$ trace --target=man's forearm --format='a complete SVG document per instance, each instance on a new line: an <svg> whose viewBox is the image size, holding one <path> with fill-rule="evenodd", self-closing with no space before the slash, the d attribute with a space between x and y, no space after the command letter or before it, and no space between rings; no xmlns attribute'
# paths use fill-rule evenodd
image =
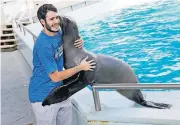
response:
<svg viewBox="0 0 180 125"><path fill-rule="evenodd" d="M51 76L50 74L50 77L53 82L55 82L61 81L68 78L81 71L82 69L80 65L77 66L66 70L65 70L58 72L59 71L54 72Z"/></svg>

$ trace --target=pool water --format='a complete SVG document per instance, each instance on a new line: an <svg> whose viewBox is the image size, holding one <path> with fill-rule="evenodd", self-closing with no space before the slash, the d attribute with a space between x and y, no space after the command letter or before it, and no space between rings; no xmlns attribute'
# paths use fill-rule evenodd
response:
<svg viewBox="0 0 180 125"><path fill-rule="evenodd" d="M180 82L180 2L174 0L172 1L161 1L153 3L136 6L107 13L94 18L84 23L79 25L80 34L83 39L85 43L84 47L88 50L95 53L99 53L116 57L128 63L134 70L137 76L140 83L176 83Z"/></svg>

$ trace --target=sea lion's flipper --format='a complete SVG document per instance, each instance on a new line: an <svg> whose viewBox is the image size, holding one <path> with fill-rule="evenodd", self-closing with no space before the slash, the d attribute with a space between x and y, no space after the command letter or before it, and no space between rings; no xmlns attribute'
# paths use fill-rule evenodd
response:
<svg viewBox="0 0 180 125"><path fill-rule="evenodd" d="M140 90L127 90L117 89L119 90L115 90L122 95L130 100L131 100L139 104L144 101L144 98Z"/></svg>
<svg viewBox="0 0 180 125"><path fill-rule="evenodd" d="M170 109L172 105L163 103L157 103L150 101L144 101L140 104L147 107L148 107L162 109Z"/></svg>
<svg viewBox="0 0 180 125"><path fill-rule="evenodd" d="M171 108L172 105L168 104L161 103L157 103L150 101L146 101L143 96L140 90L117 90L117 92L118 92L127 98L143 106L148 107L162 109L167 109Z"/></svg>
<svg viewBox="0 0 180 125"><path fill-rule="evenodd" d="M69 95L68 88L68 86L61 86L57 87L50 92L47 97L43 100L42 105L43 106L44 106L57 103L63 101L67 99Z"/></svg>
<svg viewBox="0 0 180 125"><path fill-rule="evenodd" d="M59 86L52 90L44 100L42 104L42 106L53 104L60 102L61 102L67 99L74 94L84 88L89 84L85 83L84 84L83 75L84 77L84 72L80 72L65 80L63 82L64 85L63 86Z"/></svg>

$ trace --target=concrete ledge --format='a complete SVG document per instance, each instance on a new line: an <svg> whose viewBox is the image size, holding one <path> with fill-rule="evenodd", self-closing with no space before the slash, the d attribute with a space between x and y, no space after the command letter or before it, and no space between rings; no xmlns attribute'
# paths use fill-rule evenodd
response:
<svg viewBox="0 0 180 125"><path fill-rule="evenodd" d="M88 125L88 122L99 123L103 121L108 123L108 125L119 125L119 123L132 123L132 125L137 125L135 124L143 125L141 124L162 125L179 125L180 123L180 118L178 114L180 114L180 97L177 96L180 94L180 91L153 91L143 92L146 96L148 100L172 104L174 106L170 109L159 109L147 108L133 102L120 95L120 94L115 91L100 91L100 96L102 111L97 112L95 111L92 93L88 88L86 88L75 94L72 98L72 102L74 107L78 113L80 118L83 119L87 122ZM154 95L156 95L156 97L154 100ZM166 96L166 98L163 97Z"/></svg>

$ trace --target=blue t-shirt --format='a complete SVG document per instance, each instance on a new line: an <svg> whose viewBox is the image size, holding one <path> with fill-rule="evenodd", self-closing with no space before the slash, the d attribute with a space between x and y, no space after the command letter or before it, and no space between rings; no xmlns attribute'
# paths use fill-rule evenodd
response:
<svg viewBox="0 0 180 125"><path fill-rule="evenodd" d="M63 50L62 43L63 45L62 36L62 32L60 31L54 36L50 36L46 35L42 30L36 41L34 45L33 52L33 71L32 76L30 80L29 89L29 98L31 103L36 102L41 102L44 100L51 90L58 86L62 85L62 81L58 82L52 82L49 76L47 75L55 71L62 71L63 69Z"/></svg>

